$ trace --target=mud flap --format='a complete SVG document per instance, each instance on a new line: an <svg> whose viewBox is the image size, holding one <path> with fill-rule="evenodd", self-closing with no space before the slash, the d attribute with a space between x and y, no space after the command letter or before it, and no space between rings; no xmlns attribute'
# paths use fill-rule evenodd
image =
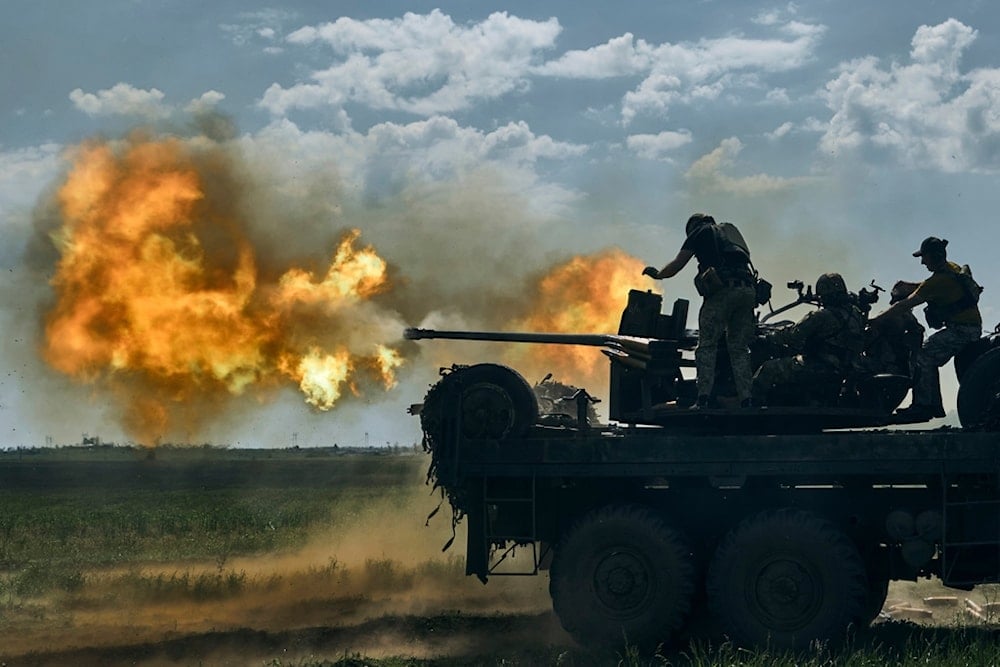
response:
<svg viewBox="0 0 1000 667"><path fill-rule="evenodd" d="M467 523L466 575L475 575L483 584L487 583L489 570L489 546L486 539L484 511L485 507L484 503L473 503L466 517Z"/></svg>

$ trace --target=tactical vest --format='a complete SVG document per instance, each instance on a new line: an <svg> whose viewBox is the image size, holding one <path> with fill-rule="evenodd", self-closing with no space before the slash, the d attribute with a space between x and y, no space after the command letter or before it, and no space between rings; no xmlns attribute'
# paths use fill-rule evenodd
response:
<svg viewBox="0 0 1000 667"><path fill-rule="evenodd" d="M837 328L826 336L810 341L804 354L807 359L823 362L843 371L849 369L859 357L864 348L864 318L860 311L851 304L823 308L837 323Z"/></svg>
<svg viewBox="0 0 1000 667"><path fill-rule="evenodd" d="M750 252L747 243L738 229L734 224L726 222L712 224L712 229L721 263L717 268L722 278L731 279L751 279L753 275L751 268Z"/></svg>
<svg viewBox="0 0 1000 667"><path fill-rule="evenodd" d="M953 317L966 310L977 306L983 287L975 281L968 265L963 265L959 271L954 271L949 264L939 272L953 277L961 287L962 295L960 299L949 304L936 305L928 303L924 310L927 323L931 328L939 329L946 325Z"/></svg>

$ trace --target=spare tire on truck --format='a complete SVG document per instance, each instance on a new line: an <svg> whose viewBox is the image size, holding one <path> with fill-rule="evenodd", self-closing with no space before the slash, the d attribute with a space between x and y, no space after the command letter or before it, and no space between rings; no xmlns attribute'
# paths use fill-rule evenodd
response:
<svg viewBox="0 0 1000 667"><path fill-rule="evenodd" d="M522 436L538 419L538 403L532 388L520 374L505 365L483 363L469 366L454 365L428 393L420 412L423 431L439 437L446 421L451 417L460 418L463 437L470 439L490 439L499 440Z"/></svg>

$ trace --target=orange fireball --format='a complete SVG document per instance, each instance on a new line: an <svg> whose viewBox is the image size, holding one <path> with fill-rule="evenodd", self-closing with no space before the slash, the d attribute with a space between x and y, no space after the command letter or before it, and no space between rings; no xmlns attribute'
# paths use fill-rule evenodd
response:
<svg viewBox="0 0 1000 667"><path fill-rule="evenodd" d="M382 341L332 340L348 327L357 304L389 288L386 264L371 247L357 248L360 231L348 231L335 250L329 268L319 277L292 265L272 284L263 284L257 266L257 255L238 213L241 207L218 192L238 192L238 188L208 188L209 179L219 179L230 157L220 147L171 139L154 140L137 134L119 144L92 142L78 147L71 156L72 167L56 195L63 224L51 237L60 254L51 283L57 297L46 317L42 355L53 368L82 382L107 386L124 405L122 421L130 433L149 442L169 433L190 432L207 416L191 406L204 405L207 412L216 409L222 397L293 382L311 405L324 410L334 406L345 388L359 392L351 377L357 367L374 368L380 384L388 388L394 384L393 370L402 363L397 353Z"/></svg>
<svg viewBox="0 0 1000 667"><path fill-rule="evenodd" d="M643 262L616 247L588 255L576 256L553 268L538 278L532 290L528 314L513 326L513 330L561 333L617 333L622 312L627 304L629 290L644 287L649 281L642 278ZM511 351L511 364L531 377L539 379L550 371L561 382L587 387L592 393L607 382L608 362L597 348L561 345L527 345Z"/></svg>

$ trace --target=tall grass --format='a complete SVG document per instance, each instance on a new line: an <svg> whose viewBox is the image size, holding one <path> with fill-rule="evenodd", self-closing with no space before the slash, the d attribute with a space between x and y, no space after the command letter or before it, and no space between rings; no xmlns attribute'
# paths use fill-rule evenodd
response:
<svg viewBox="0 0 1000 667"><path fill-rule="evenodd" d="M916 667L983 667L1000 665L1000 645L997 634L978 628L924 629L906 624L897 624L886 632L867 631L846 644L835 648L821 644L799 653L744 649L725 642L716 646L705 643L696 643L682 649L660 650L651 657L626 644L618 652L596 653L579 649L551 648L518 650L514 648L507 652L457 658L415 659L406 657L372 658L356 653L330 658L313 658L285 661L276 657L266 664L275 667L463 667L471 666L534 667L548 665L563 667ZM894 642L890 635L905 634L905 639Z"/></svg>
<svg viewBox="0 0 1000 667"><path fill-rule="evenodd" d="M145 575L135 574L119 582L151 596L172 591L186 591L205 598L237 590L249 582L238 572L227 571L225 566L232 558L263 553L278 554L301 547L316 530L332 530L352 522L366 507L374 503L396 502L402 512L405 504L402 487L353 487L349 489L298 489L291 485L283 489L145 490L107 490L96 488L53 490L0 490L0 608L52 592L71 593L79 590L94 571L109 567L136 567L144 564L198 562L216 563L216 572L205 574L178 573L140 582Z"/></svg>

